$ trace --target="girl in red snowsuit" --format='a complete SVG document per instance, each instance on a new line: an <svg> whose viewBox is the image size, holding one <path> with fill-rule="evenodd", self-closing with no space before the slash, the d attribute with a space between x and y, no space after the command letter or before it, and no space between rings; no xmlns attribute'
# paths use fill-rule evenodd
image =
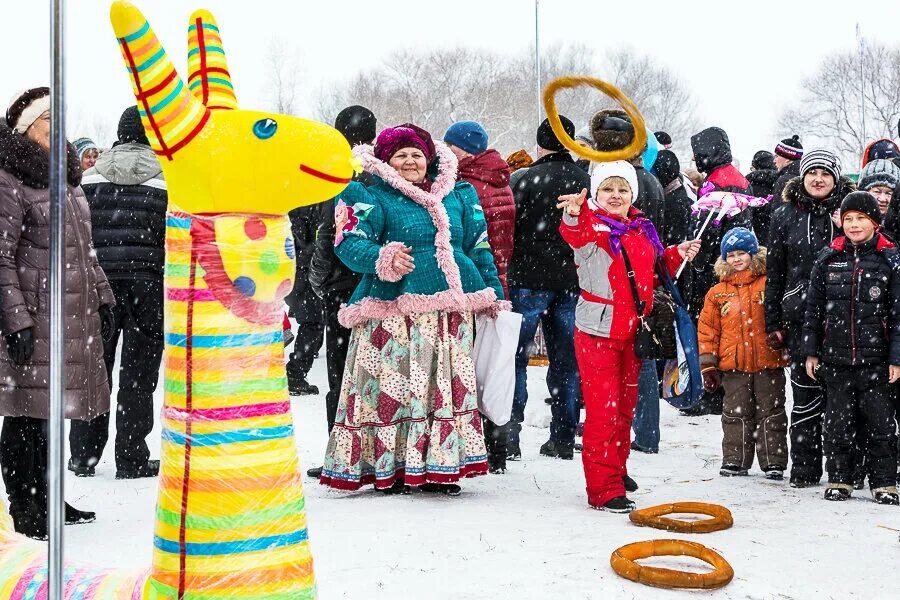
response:
<svg viewBox="0 0 900 600"><path fill-rule="evenodd" d="M634 168L627 162L596 163L592 177L593 200L585 207L586 189L579 195L561 196L558 207L566 209L560 228L561 235L574 249L582 293L576 308L575 346L586 413L582 453L589 503L592 507L613 512L630 512L636 505L625 496L626 463L630 448L630 430L637 398L637 387L641 361L634 355L634 341L638 323L638 316L622 253L623 248L628 255L640 298L645 304L645 315L652 310L655 260L661 254L667 270L674 274L682 258L693 259L699 248L699 241L690 241L664 249L651 222L631 204L638 185Z"/></svg>

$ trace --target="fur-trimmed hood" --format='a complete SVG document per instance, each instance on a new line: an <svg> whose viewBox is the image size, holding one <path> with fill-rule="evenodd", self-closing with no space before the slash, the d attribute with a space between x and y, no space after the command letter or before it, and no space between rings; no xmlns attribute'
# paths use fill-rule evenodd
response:
<svg viewBox="0 0 900 600"><path fill-rule="evenodd" d="M742 273L749 272L749 275L741 275L747 278L748 282L766 274L766 263L767 251L765 247L760 247L756 255L752 257L750 268ZM714 271L717 277L722 281L731 281L738 273L723 259L719 257L714 266Z"/></svg>
<svg viewBox="0 0 900 600"><path fill-rule="evenodd" d="M803 186L803 176L801 175L790 180L785 186L782 196L784 202L793 203L801 209L814 214L824 214L832 212L839 207L841 202L846 195L857 190L856 184L846 176L841 176L830 196L823 200L816 200L810 197Z"/></svg>
<svg viewBox="0 0 900 600"><path fill-rule="evenodd" d="M0 128L0 169L7 171L25 186L38 189L45 189L49 187L49 177L50 165L49 156L38 144L19 134L7 128ZM80 185L82 177L82 171L80 161L72 144L67 143L67 183L74 188Z"/></svg>

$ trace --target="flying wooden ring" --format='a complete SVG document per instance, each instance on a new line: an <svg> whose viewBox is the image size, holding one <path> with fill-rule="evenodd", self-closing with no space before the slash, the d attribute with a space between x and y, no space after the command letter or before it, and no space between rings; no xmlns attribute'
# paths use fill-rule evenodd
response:
<svg viewBox="0 0 900 600"><path fill-rule="evenodd" d="M734 576L734 569L721 555L701 544L684 540L664 539L632 543L619 548L610 556L610 565L617 574L626 579L654 587L670 588L717 589L730 583ZM634 561L657 556L690 556L706 562L714 568L712 572L698 573L640 565Z"/></svg>
<svg viewBox="0 0 900 600"><path fill-rule="evenodd" d="M706 533L728 529L733 525L733 518L731 512L726 508L719 505L696 502L678 502L632 511L629 516L631 521L638 526L645 526L663 530L684 533ZM664 515L681 514L701 514L713 517L712 519L706 519L698 521L687 521L665 517Z"/></svg>
<svg viewBox="0 0 900 600"><path fill-rule="evenodd" d="M615 86L597 78L585 76L559 77L548 83L544 91L543 102L551 128L562 145L577 155L595 162L608 162L620 160L629 160L643 152L647 142L647 130L642 116L636 105ZM599 151L580 146L564 131L556 105L555 97L559 90L576 88L584 85L597 89L617 102L630 118L634 129L634 137L631 143L623 149L612 151Z"/></svg>

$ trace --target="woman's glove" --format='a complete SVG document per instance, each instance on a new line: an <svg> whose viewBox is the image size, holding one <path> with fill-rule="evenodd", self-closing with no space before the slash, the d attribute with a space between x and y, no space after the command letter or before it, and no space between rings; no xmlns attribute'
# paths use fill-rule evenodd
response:
<svg viewBox="0 0 900 600"><path fill-rule="evenodd" d="M774 350L780 350L784 348L784 336L783 332L779 331L775 331L768 334L766 339L767 339L768 346Z"/></svg>
<svg viewBox="0 0 900 600"><path fill-rule="evenodd" d="M702 372L704 390L708 392L712 392L719 388L721 384L721 376L719 372L716 368L708 368Z"/></svg>
<svg viewBox="0 0 900 600"><path fill-rule="evenodd" d="M33 333L31 328L27 328L17 332L7 335L6 340L10 359L17 365L23 365L27 363L32 356L34 349Z"/></svg>
<svg viewBox="0 0 900 600"><path fill-rule="evenodd" d="M101 336L103 341L107 342L111 340L114 328L114 319L111 305L105 304L100 306L98 311L99 313L101 324Z"/></svg>

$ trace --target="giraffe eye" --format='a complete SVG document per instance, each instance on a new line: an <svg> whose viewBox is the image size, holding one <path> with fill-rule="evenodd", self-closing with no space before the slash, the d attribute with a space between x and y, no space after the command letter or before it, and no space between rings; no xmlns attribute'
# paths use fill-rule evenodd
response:
<svg viewBox="0 0 900 600"><path fill-rule="evenodd" d="M270 118L265 118L256 122L253 126L253 132L256 137L263 140L267 140L275 135L278 126L276 121Z"/></svg>

